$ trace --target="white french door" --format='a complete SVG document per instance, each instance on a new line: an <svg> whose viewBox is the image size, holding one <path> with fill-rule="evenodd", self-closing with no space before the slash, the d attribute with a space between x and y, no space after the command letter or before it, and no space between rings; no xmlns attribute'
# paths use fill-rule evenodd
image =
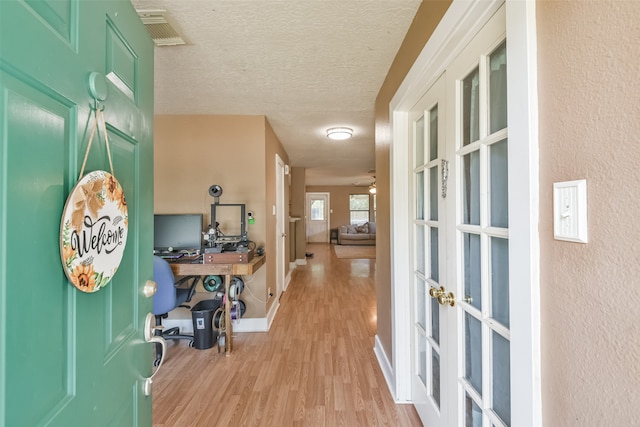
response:
<svg viewBox="0 0 640 427"><path fill-rule="evenodd" d="M457 376L458 388L456 398L462 403L459 412L465 426L511 426L510 314L508 184L507 93L505 22L503 6L447 70L451 82L448 86L447 98L455 101L450 111L453 116L448 130L455 152L451 157L455 187L455 208L456 226L450 228L449 240L455 242L455 262L452 266L457 276L457 292L460 301L456 309L456 330L459 341Z"/></svg>
<svg viewBox="0 0 640 427"><path fill-rule="evenodd" d="M411 144L413 176L412 248L414 265L412 281L412 363L413 373L411 383L412 400L421 418L431 426L443 425L440 415L448 413L447 384L442 382L442 369L448 365L443 358L451 354L448 327L453 324L452 311L442 308L437 297L444 297L448 282L446 264L446 232L447 214L445 204L441 198L443 165L446 165L444 137L445 117L445 80L444 75L431 87L409 114L409 132Z"/></svg>
<svg viewBox="0 0 640 427"><path fill-rule="evenodd" d="M275 236L276 246L276 301L280 298L281 293L284 291L285 279L285 252L288 222L286 221L287 211L285 201L285 164L278 154L275 155L276 191L276 232Z"/></svg>
<svg viewBox="0 0 640 427"><path fill-rule="evenodd" d="M410 220L412 228L411 257L414 261L411 283L412 364L411 399L426 426L511 426L511 409L509 239L509 213L505 12L503 5L448 66L443 74L409 112L406 131L410 142L411 198L414 208Z"/></svg>

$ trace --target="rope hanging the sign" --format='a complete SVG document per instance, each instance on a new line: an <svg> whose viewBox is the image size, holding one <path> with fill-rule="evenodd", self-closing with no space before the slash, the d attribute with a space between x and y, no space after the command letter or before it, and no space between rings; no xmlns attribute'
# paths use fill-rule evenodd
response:
<svg viewBox="0 0 640 427"><path fill-rule="evenodd" d="M79 180L82 178L88 157L92 144L93 139L99 124L99 118L102 117L102 127L105 138L105 142L107 150L108 158L110 167L111 175L115 176L112 161L108 136L103 110L99 108L95 108L94 123L92 128L84 158L79 175Z"/></svg>

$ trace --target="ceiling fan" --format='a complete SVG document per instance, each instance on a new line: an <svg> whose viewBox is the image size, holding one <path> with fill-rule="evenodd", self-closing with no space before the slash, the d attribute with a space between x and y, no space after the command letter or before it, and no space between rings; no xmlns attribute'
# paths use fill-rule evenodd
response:
<svg viewBox="0 0 640 427"><path fill-rule="evenodd" d="M372 178L368 180L364 181L358 181L353 183L354 186L359 187L367 187L369 191L372 195L376 193L376 183L375 176L372 176Z"/></svg>

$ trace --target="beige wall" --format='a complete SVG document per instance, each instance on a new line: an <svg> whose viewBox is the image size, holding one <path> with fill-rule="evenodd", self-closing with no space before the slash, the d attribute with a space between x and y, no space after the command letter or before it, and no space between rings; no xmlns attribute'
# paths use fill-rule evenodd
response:
<svg viewBox="0 0 640 427"><path fill-rule="evenodd" d="M210 205L215 201L207 192L212 184L220 184L224 190L219 202L224 204L245 203L246 209L254 212L255 224L247 226L248 237L259 246L265 246L267 257L266 265L255 274L250 286L253 293L265 301L267 285L275 288L275 248L272 236L275 232L275 219L271 212L271 205L275 203L275 155L276 151L287 163L289 159L264 116L175 115L171 116L155 116L155 151L154 158L155 168L154 193L156 213L204 213L206 226L210 220ZM248 307L245 317L265 317L268 306L252 297L248 294L243 299Z"/></svg>
<svg viewBox="0 0 640 427"><path fill-rule="evenodd" d="M245 117L241 116L160 116L155 117L155 148L154 160L155 166L154 193L156 213L205 213L207 224L210 218L210 204L214 202L207 192L212 183L221 185L224 191L220 201L224 203L247 203L247 209L255 212L257 218L264 217L264 176L265 172L264 157L264 144L265 136L264 117L258 116ZM256 221L256 225L250 230L252 239L264 244L265 233L264 224ZM238 147L242 146L242 153L254 153L240 157Z"/></svg>
<svg viewBox="0 0 640 427"><path fill-rule="evenodd" d="M389 113L389 103L430 36L451 3L450 1L425 1L420 6L379 93L376 100L376 116L375 120L377 209L376 259L377 321L377 336L389 360L393 363L392 352L391 285L390 246L390 186L389 169L391 137Z"/></svg>
<svg viewBox="0 0 640 427"><path fill-rule="evenodd" d="M640 4L634 1L544 1L537 4L538 29L540 144L540 205L543 407L545 426L632 426L640 423L640 271L639 191L640 128ZM552 184L557 181L587 179L589 244L580 244L553 240L552 203Z"/></svg>
<svg viewBox="0 0 640 427"><path fill-rule="evenodd" d="M330 209L333 211L330 215L330 228L337 228L341 225L350 224L349 196L353 194L364 194L369 195L368 191L368 187L354 186L307 186L306 191L309 192L326 192L330 193ZM372 210L373 201L370 199L370 205ZM373 216L370 211L370 217L373 221Z"/></svg>

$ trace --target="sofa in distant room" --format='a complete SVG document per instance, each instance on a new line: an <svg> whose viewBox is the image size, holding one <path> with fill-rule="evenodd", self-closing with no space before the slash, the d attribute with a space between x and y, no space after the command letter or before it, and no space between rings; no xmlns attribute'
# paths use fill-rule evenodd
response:
<svg viewBox="0 0 640 427"><path fill-rule="evenodd" d="M345 245L376 245L376 222L368 222L361 225L344 225L340 226L338 234L338 244Z"/></svg>

